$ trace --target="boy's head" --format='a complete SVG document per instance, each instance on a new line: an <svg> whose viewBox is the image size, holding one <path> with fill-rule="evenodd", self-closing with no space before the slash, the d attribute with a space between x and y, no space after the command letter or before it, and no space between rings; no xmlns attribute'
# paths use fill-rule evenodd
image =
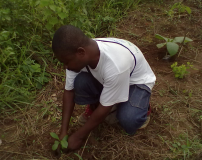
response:
<svg viewBox="0 0 202 160"><path fill-rule="evenodd" d="M73 26L69 25L66 25L61 27L55 32L52 43L52 48L54 53L58 60L66 65L68 69L73 71L78 72L84 67L87 65L88 57L86 48L89 44L90 42L90 38L89 38L79 29Z"/></svg>

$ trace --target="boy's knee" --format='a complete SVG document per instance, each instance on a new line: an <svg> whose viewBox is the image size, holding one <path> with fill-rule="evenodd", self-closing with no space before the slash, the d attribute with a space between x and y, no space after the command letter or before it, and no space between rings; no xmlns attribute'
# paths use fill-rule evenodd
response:
<svg viewBox="0 0 202 160"><path fill-rule="evenodd" d="M120 124L127 134L132 136L133 135L134 135L139 128L143 125L146 119L144 118L142 118L135 116L131 117L124 117L126 118L122 117L123 118L117 117L119 121Z"/></svg>

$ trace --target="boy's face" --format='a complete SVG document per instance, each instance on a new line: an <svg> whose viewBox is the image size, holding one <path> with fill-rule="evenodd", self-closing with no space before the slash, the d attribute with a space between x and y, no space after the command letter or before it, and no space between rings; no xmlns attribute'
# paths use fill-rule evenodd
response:
<svg viewBox="0 0 202 160"><path fill-rule="evenodd" d="M79 73L81 69L83 69L87 64L88 66L87 61L87 55L85 53L81 52L82 53L78 52L77 53L68 55L67 56L57 57L59 61L63 63L65 65L66 69Z"/></svg>

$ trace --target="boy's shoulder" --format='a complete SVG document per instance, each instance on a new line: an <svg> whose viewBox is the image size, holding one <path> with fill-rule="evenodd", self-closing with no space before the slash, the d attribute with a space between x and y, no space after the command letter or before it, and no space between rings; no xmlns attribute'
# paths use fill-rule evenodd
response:
<svg viewBox="0 0 202 160"><path fill-rule="evenodd" d="M97 41L106 42L111 42L120 44L125 45L133 46L134 44L131 42L127 40L118 38L110 37L107 37L103 38L94 38L93 40Z"/></svg>

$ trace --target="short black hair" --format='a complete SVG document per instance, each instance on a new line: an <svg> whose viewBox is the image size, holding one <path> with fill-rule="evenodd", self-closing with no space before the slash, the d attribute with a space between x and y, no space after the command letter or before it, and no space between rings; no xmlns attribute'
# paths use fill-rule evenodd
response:
<svg viewBox="0 0 202 160"><path fill-rule="evenodd" d="M84 47L88 45L90 40L90 38L85 35L80 29L74 26L70 25L65 25L61 27L55 32L52 43L52 49L55 55L61 56L64 55L77 53L76 52L79 47Z"/></svg>

